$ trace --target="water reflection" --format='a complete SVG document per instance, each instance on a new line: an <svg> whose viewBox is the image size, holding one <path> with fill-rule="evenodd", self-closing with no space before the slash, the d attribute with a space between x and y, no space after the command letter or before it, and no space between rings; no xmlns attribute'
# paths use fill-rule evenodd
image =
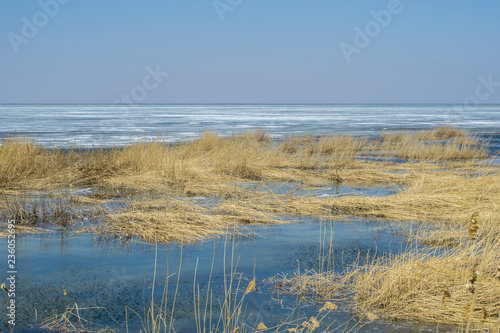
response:
<svg viewBox="0 0 500 333"><path fill-rule="evenodd" d="M300 264L300 270L318 269L322 244L326 244L326 253L331 253L332 265L337 271L368 254L380 256L404 250L405 244L381 223L355 219L349 223L308 221L272 227L252 227L253 236L211 240L203 243L181 247L176 245L157 245L156 281L154 279L156 247L137 243L127 245L117 242L97 244L89 236L60 233L40 236L28 236L18 239L19 274L17 299L18 305L18 323L23 325L36 324L35 309L40 321L56 312L60 313L64 311L66 300L69 305L78 303L79 308L104 307L109 313L101 309L82 311L82 316L93 323L105 325L125 331L125 305L141 314L152 295L159 305L167 287L169 303L166 308L170 312L176 287L178 292L174 315L176 329L183 332L196 331L194 309L193 284L195 271L201 295L205 295L210 278L214 308L224 299L224 277L228 278L231 271L231 259L236 272L235 284L240 283L240 295L245 289L255 274L257 291L246 296L244 307L249 324L264 322L269 327L288 317L294 308L297 315L307 317L318 312L318 307L307 303L298 304L295 298L276 294L264 284L264 280L279 273L295 273ZM338 311L326 321L335 325L348 322L351 318L349 313ZM128 312L127 320L130 333L142 329L139 317ZM63 292L63 285L69 294L65 300ZM407 331L414 330L422 331L421 327L413 327ZM5 240L0 240L0 246L6 246ZM224 254L227 262L224 271ZM390 331L392 323L385 331Z"/></svg>

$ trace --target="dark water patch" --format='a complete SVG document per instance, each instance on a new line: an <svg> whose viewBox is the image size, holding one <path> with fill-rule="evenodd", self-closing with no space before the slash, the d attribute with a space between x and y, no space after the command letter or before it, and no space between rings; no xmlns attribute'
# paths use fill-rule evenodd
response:
<svg viewBox="0 0 500 333"><path fill-rule="evenodd" d="M241 182L236 185L242 188L265 192L270 192L278 194L287 194L295 196L312 196L323 197L346 196L352 195L371 196L387 196L396 194L398 190L397 187L385 185L381 186L358 186L341 183L343 184L334 183L328 186L318 187L306 187L301 184L292 182L288 183L276 182L271 183L253 182Z"/></svg>
<svg viewBox="0 0 500 333"><path fill-rule="evenodd" d="M408 160L406 159L387 156L377 156L375 152L373 155L357 156L355 158L356 160L363 161L378 162L382 162L398 164L403 164L408 162Z"/></svg>
<svg viewBox="0 0 500 333"><path fill-rule="evenodd" d="M500 133L481 133L477 135L480 140L484 142L487 142L487 145L485 145L488 150L490 155L495 156L499 155L500 153Z"/></svg>
<svg viewBox="0 0 500 333"><path fill-rule="evenodd" d="M377 253L381 255L399 250L400 241L389 232L382 230L377 222L355 221L351 223L338 223L333 225L315 222L305 222L266 228L253 228L257 235L253 238L236 238L232 241L216 240L182 248L173 246L158 246L157 279L153 282L155 248L148 245L134 244L125 246L117 241L106 245L98 245L86 236L69 236L63 233L43 236L27 236L18 240L18 292L15 297L19 305L17 315L22 326L36 323L34 314L36 309L40 320L56 312L62 313L66 304L78 303L79 308L105 307L120 324L113 324L104 310L82 310L82 316L92 322L104 324L123 329L125 321L124 313L125 305L142 312L143 302L153 296L159 303L165 288L165 280L168 275L169 301L173 299L173 290L178 287L179 293L176 305L176 329L184 331L193 331L194 305L192 289L195 269L197 264L197 277L201 290L205 290L215 250L214 270L211 277L214 296L224 298L224 247L226 255L226 279L230 269L229 264L234 247L234 263L238 262L236 279L240 282L240 293L253 277L254 265L258 293L253 293L244 301L249 314L261 321L287 315L295 307L293 298L286 299L284 308L269 310L273 295L272 291L264 286L264 280L279 273L294 273L298 268L298 259L302 270L317 268L321 242L332 237L333 252L337 258L343 252L345 265L354 260L358 253ZM130 332L139 330L139 319L131 315L129 322ZM182 269L178 286L177 276L182 251ZM319 309L300 310L311 314ZM63 285L67 291L67 300L63 293ZM5 240L0 240L0 246L6 246Z"/></svg>

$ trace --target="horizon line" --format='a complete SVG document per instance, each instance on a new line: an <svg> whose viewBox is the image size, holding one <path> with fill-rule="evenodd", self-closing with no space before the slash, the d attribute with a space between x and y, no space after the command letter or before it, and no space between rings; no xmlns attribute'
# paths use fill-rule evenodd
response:
<svg viewBox="0 0 500 333"><path fill-rule="evenodd" d="M151 103L129 104L98 103L93 102L91 103L33 103L0 103L0 106L14 105L106 105L120 107L124 107L128 106L130 107L156 105L463 105L463 103L449 102L403 102L399 103L395 102L390 102L386 103L382 102L373 103L367 102L361 102L357 103L353 102L345 103L337 103L333 102L325 103L309 103L311 102L297 103L275 102L274 103L258 102L250 103L240 102L228 103L224 102L218 103L219 102L203 103L198 102L188 103ZM500 103L480 103L475 106L491 106L500 105Z"/></svg>

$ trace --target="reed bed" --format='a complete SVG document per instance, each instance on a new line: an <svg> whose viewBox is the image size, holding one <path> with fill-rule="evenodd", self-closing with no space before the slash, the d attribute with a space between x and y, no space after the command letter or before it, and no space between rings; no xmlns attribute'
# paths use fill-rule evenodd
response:
<svg viewBox="0 0 500 333"><path fill-rule="evenodd" d="M374 317L390 321L430 322L455 325L463 328L470 321L475 329L494 332L499 328L500 298L500 282L497 276L500 250L498 240L486 248L485 242L469 243L444 253L435 250L425 251L413 251L399 255L377 259L364 266L353 266L345 272L331 272L322 273L310 272L290 277L278 277L275 282L277 287L289 293L305 296L312 296L315 301L322 302L329 300L346 304L362 319L370 320Z"/></svg>
<svg viewBox="0 0 500 333"><path fill-rule="evenodd" d="M171 193L181 191L186 187L195 184L220 184L240 180L284 181L300 181L314 184L332 181L370 181L370 172L374 172L376 181L384 181L381 172L385 168L394 166L390 159L396 157L410 160L401 169L420 170L424 166L414 161L430 163L441 162L452 162L469 163L486 158L487 153L471 135L454 129L442 129L410 134L387 134L380 139L368 139L345 135L316 137L312 136L292 137L273 142L264 132L254 132L228 137L221 137L214 133L207 133L195 141L168 145L163 138L132 144L123 148L97 149L86 151L72 149L65 151L43 148L34 141L20 138L4 139L0 148L0 189L7 190L92 186L128 192L150 192ZM360 157L380 155L389 160L377 162L359 161ZM453 138L444 142L436 141L421 141L423 137L439 138L448 137L455 132L459 133Z"/></svg>
<svg viewBox="0 0 500 333"><path fill-rule="evenodd" d="M62 182L72 180L66 172L68 167L75 163L74 154L69 152L67 153L57 149L46 149L41 147L36 141L25 138L14 137L2 139L0 149L0 186L3 190L17 188L41 187L58 185Z"/></svg>
<svg viewBox="0 0 500 333"><path fill-rule="evenodd" d="M441 172L426 174L414 175L411 183L403 187L399 192L394 195L383 197L347 196L330 198L306 197L292 197L284 199L281 204L272 206L274 211L291 212L301 215L312 215L318 217L347 216L356 216L368 218L381 218L393 221L431 222L439 222L460 223L463 227L468 224L470 216L476 211L485 216L499 214L500 190L500 174L494 174L473 178L467 178L452 172Z"/></svg>
<svg viewBox="0 0 500 333"><path fill-rule="evenodd" d="M370 310L376 314L394 320L405 320L448 323L462 326L470 320L479 328L493 330L499 328L500 298L500 283L495 276L499 260L499 244L496 242L486 249L485 243L467 244L460 248L453 249L444 255L437 255L433 253L411 253L375 262L356 278L353 288L355 310L360 313ZM480 274L481 281L477 282Z"/></svg>
<svg viewBox="0 0 500 333"><path fill-rule="evenodd" d="M11 198L21 191L44 189L53 195L61 188L77 189L84 186L96 189L97 193L87 196L70 194L59 196L71 204L101 206L114 200L133 201L159 194L167 202L184 197L218 198L217 208L201 209L185 202L181 208L178 203L162 210L129 208L101 214L105 222L93 230L102 234L103 230L129 237L141 236L144 240L153 241L156 234L163 241L178 240L183 237L190 241L196 238L219 234L239 223L280 223L282 215L309 216L325 218L355 216L403 221L442 221L458 223L477 210L490 211L491 206L499 197L498 167L479 164L486 156L475 138L462 130L439 128L434 130L411 133L384 134L380 139L370 139L344 135L316 137L311 135L290 137L279 141L272 141L265 132L255 132L223 138L214 133L206 133L197 140L171 145L160 138L119 148L64 152L42 148L36 142L16 138L3 140L1 148L0 187L4 197ZM268 191L264 194L243 189L239 184L247 181L293 183L299 186L323 186L342 183L369 185L390 184L399 186L403 191L388 198L353 196L337 198L298 197L292 194L277 195ZM6 214L24 219L29 214L19 207L13 210L2 205L0 209ZM395 163L385 157L397 157L405 154L408 161ZM3 160L19 160L10 169ZM405 149L413 152L414 156L401 152ZM365 159L381 155L380 160ZM172 230L185 230L177 234Z"/></svg>
<svg viewBox="0 0 500 333"><path fill-rule="evenodd" d="M28 198L23 200L6 201L0 213L3 220L11 219L16 221L16 226L23 228L28 228L25 230L36 230L36 227L57 226L67 228L77 220L81 219L84 216L74 208L67 200L61 199L50 199Z"/></svg>
<svg viewBox="0 0 500 333"><path fill-rule="evenodd" d="M265 224L285 222L284 216L308 216L322 219L359 217L392 221L426 223L434 229L419 229L418 236L421 242L438 245L457 243L468 238L467 227L473 214L477 214L478 221L478 232L481 234L497 228L493 217L500 213L500 174L494 173L472 178L463 176L454 172L442 172L436 173L426 173L409 175L406 181L410 184L401 187L400 191L393 195L378 197L370 197L359 195L320 197L309 195L295 196L289 193L278 194L267 191L258 192L239 188L234 193L203 207L189 200L166 197L156 200L133 203L125 211L113 213L108 216L102 230L117 232L122 229L125 236L137 236L152 242L157 236L159 241L179 241L181 237L191 241L224 233L227 228L234 229L237 225L258 223Z"/></svg>
<svg viewBox="0 0 500 333"><path fill-rule="evenodd" d="M482 159L487 157L488 153L485 147L478 147L478 142L464 142L464 139L455 139L442 143L431 143L415 141L410 137L404 137L402 141L392 142L394 141L384 141L382 144L381 149L386 152L386 156L392 156L398 158L413 160L438 162L443 161L464 161Z"/></svg>

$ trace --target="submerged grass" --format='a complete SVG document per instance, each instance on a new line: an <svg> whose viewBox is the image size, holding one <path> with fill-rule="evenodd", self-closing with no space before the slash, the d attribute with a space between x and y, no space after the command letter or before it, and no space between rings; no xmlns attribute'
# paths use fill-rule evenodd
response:
<svg viewBox="0 0 500 333"><path fill-rule="evenodd" d="M34 234L35 233L43 233L57 229L68 230L80 224L85 217L89 218L89 212L85 212L78 208L72 203L70 198L24 197L26 198L5 199L0 210L0 217L2 221L15 220L16 232L21 234L26 233ZM0 236L8 235L2 230Z"/></svg>

